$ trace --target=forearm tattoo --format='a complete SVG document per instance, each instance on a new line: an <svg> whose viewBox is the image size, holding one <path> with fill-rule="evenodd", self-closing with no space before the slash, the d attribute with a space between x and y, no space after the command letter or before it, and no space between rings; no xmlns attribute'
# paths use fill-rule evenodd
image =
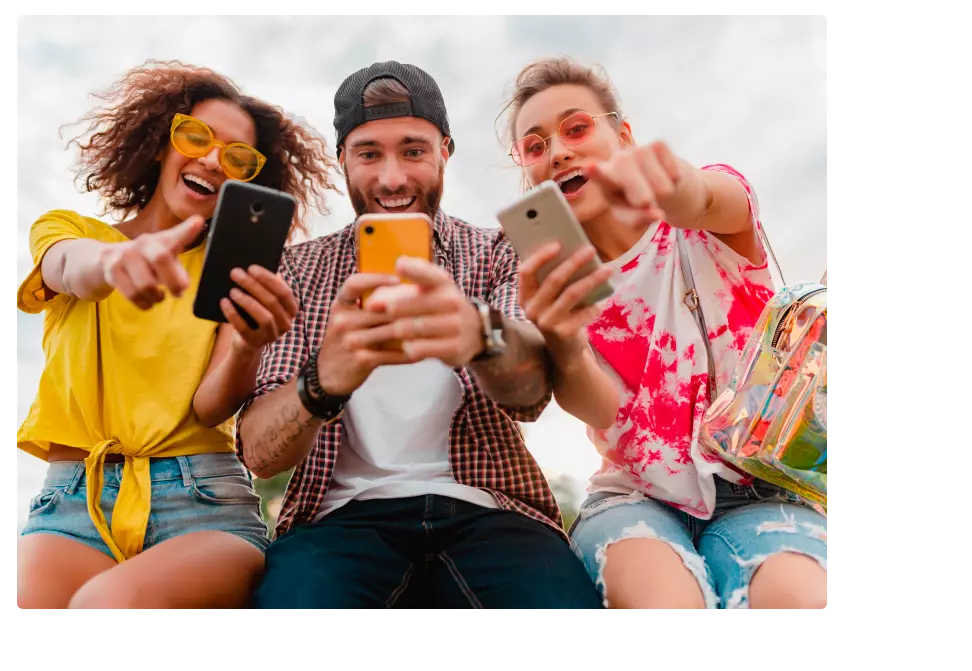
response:
<svg viewBox="0 0 972 671"><path fill-rule="evenodd" d="M549 387L548 365L545 348L541 340L530 338L515 321L505 320L504 336L507 346L502 356L475 363L471 367L484 389L493 400L511 406L530 406L541 400Z"/></svg>
<svg viewBox="0 0 972 671"><path fill-rule="evenodd" d="M257 472L278 469L283 462L288 467L292 465L287 457L293 445L301 440L309 430L319 428L321 420L312 416L305 420L301 420L300 403L297 399L282 406L267 425L258 439L251 443L243 442L243 451L246 462L250 469Z"/></svg>

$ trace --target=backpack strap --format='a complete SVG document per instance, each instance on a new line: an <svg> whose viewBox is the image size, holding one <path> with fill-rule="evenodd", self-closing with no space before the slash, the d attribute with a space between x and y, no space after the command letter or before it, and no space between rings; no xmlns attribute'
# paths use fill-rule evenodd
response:
<svg viewBox="0 0 972 671"><path fill-rule="evenodd" d="M776 257L773 249L760 221L760 209L757 195L754 190L749 192L751 202L753 223L755 227L757 236L767 250L769 256L777 270L781 287L786 286L786 281L781 267Z"/></svg>
<svg viewBox="0 0 972 671"><path fill-rule="evenodd" d="M707 391L710 404L716 397L716 377L714 359L711 349L711 345L692 271L685 243L683 229L675 228L676 239L680 260L680 266L684 281L686 291L683 297L683 301L692 313L701 334L705 348L708 366L708 387Z"/></svg>

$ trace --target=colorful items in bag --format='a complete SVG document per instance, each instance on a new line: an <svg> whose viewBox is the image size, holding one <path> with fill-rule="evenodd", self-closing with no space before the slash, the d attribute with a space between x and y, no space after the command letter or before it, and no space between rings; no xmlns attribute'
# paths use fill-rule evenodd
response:
<svg viewBox="0 0 972 671"><path fill-rule="evenodd" d="M827 491L827 423L826 408L827 386L827 286L816 283L804 283L783 288L767 304L742 353L729 385L714 401L705 415L700 440L702 447L723 460L752 475L787 489L826 509Z"/></svg>

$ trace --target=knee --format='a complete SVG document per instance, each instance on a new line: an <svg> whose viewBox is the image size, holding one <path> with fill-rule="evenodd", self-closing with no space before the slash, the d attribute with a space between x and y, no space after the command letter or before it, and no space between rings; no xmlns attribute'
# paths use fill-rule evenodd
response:
<svg viewBox="0 0 972 671"><path fill-rule="evenodd" d="M607 606L611 608L672 609L706 609L705 598L698 580L677 552L669 544L653 539L627 539L610 545L606 550L602 572Z"/></svg>
<svg viewBox="0 0 972 671"><path fill-rule="evenodd" d="M797 585L790 585L776 591L763 594L755 593L750 587L750 607L756 609L821 609L826 608L826 591Z"/></svg>
<svg viewBox="0 0 972 671"><path fill-rule="evenodd" d="M68 608L99 609L156 609L169 608L174 605L160 591L140 589L133 585L126 585L113 581L100 580L95 578L84 585L76 592L68 604Z"/></svg>
<svg viewBox="0 0 972 671"><path fill-rule="evenodd" d="M325 569L318 571L309 569L303 566L288 566L284 569L278 564L270 565L253 592L249 606L252 609L352 609L361 607L360 601L356 600L356 594L347 581L343 582L328 573Z"/></svg>
<svg viewBox="0 0 972 671"><path fill-rule="evenodd" d="M50 589L43 585L32 585L30 586L18 585L17 598L17 604L20 609L58 609L65 608L67 599L65 595L59 591Z"/></svg>
<svg viewBox="0 0 972 671"><path fill-rule="evenodd" d="M285 609L318 608L316 601L310 598L308 590L282 590L266 586L264 582L252 594L250 607L254 609Z"/></svg>
<svg viewBox="0 0 972 671"><path fill-rule="evenodd" d="M539 576L527 576L521 586L517 601L523 604L522 608L547 609L604 609L603 600L596 586L581 564L574 558L570 559L578 564L575 571L573 566L563 566L562 570ZM522 580L517 578L518 583Z"/></svg>
<svg viewBox="0 0 972 671"><path fill-rule="evenodd" d="M785 552L770 557L758 568L751 581L749 591L750 608L775 609L821 609L827 606L826 572L815 560L807 556L794 553Z"/></svg>
<svg viewBox="0 0 972 671"><path fill-rule="evenodd" d="M627 589L622 585L615 589L607 589L607 607L615 609L702 609L706 607L703 596L698 589L692 590L669 591L664 593L655 593L634 589Z"/></svg>
<svg viewBox="0 0 972 671"><path fill-rule="evenodd" d="M771 607L777 608L798 609L822 609L826 608L826 592L822 592L806 590L796 590L795 592L780 599L779 604Z"/></svg>

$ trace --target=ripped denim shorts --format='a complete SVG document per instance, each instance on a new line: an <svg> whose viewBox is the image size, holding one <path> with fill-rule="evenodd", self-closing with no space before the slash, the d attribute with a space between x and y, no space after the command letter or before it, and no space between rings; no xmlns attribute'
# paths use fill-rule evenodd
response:
<svg viewBox="0 0 972 671"><path fill-rule="evenodd" d="M582 505L577 518L570 531L571 544L604 597L603 573L607 547L614 542L630 538L654 538L664 541L673 548L699 583L708 608L744 608L748 606L749 583L757 568L770 556L782 552L793 552L811 557L826 570L826 518L800 501L795 495L759 480L749 486L737 485L717 477L715 511L711 520L702 520L638 493L626 495L603 492L592 494Z"/></svg>

